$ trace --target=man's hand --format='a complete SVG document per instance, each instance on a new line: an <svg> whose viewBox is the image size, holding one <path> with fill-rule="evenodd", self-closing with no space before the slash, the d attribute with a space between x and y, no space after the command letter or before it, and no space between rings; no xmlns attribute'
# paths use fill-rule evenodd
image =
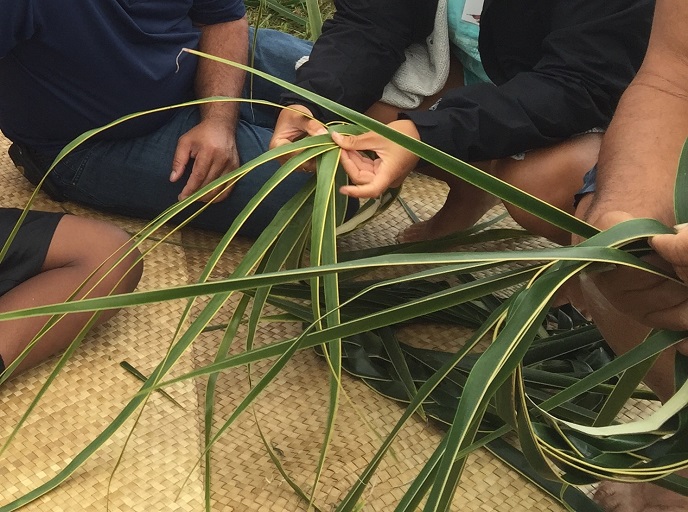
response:
<svg viewBox="0 0 688 512"><path fill-rule="evenodd" d="M600 291L616 309L648 327L675 330L688 330L688 273L688 230L679 230L677 234L656 236L649 241L657 254L643 258L648 262L667 271L672 272L684 282L684 284L645 272L625 267L590 275ZM624 212L610 212L603 215L596 224L601 230L633 217ZM681 352L688 351L688 343L684 342L678 347Z"/></svg>
<svg viewBox="0 0 688 512"><path fill-rule="evenodd" d="M238 103L232 102L213 102L199 105L201 122L181 137L178 142L173 161L170 181L175 182L182 178L190 159L194 159L192 170L187 182L179 196L180 201L185 199L202 187L221 176L238 168L240 164L235 135L239 113ZM238 20L202 26L198 50L244 64L247 60L248 34L248 23L245 17ZM240 69L207 59L199 59L196 72L195 89L198 97L223 96L234 98L240 97L244 80L244 72ZM214 193L209 193L200 200L218 202L225 199L229 194L228 190L218 196Z"/></svg>
<svg viewBox="0 0 688 512"><path fill-rule="evenodd" d="M190 158L194 160L191 173L185 186L179 196L179 200L183 200L213 180L238 168L240 164L233 127L228 126L227 122L222 119L209 118L204 120L181 137L178 142L173 161L172 170L170 181L175 182L182 178ZM231 188L216 197L215 193L208 193L200 199L206 202L212 201L217 202L226 199L230 192Z"/></svg>
<svg viewBox="0 0 688 512"><path fill-rule="evenodd" d="M688 224L683 224L675 227L678 233L674 234L654 236L649 243L659 256L671 265L676 276L688 285Z"/></svg>
<svg viewBox="0 0 688 512"><path fill-rule="evenodd" d="M311 112L307 107L300 105L292 105L287 108L283 109L279 116L275 126L275 130L269 145L270 149L276 148L297 141L307 136L327 134L327 130L322 123L314 119ZM315 162L311 160L307 162L303 165L302 169L309 172L315 172ZM296 153L290 153L278 159L281 163L285 163L289 158L293 157Z"/></svg>
<svg viewBox="0 0 688 512"><path fill-rule="evenodd" d="M374 132L370 132L357 136L349 136L336 133L332 134L332 140L343 149L341 160L342 165L353 184L341 187L340 192L351 197L362 198L372 198L380 196L387 188L399 186L408 175L417 165L419 158L401 146ZM420 136L413 122L408 120L399 120L391 123L387 126L419 140ZM373 160L362 154L363 151L373 151L378 157Z"/></svg>

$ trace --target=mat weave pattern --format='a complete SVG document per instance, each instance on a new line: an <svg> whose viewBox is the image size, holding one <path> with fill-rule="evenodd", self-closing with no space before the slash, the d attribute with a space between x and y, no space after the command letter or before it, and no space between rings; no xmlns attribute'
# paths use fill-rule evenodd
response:
<svg viewBox="0 0 688 512"><path fill-rule="evenodd" d="M123 311L105 324L92 331L45 396L0 462L0 504L4 504L44 482L62 468L117 415L130 398L139 390L140 383L118 365L124 359L148 375L165 354L184 304L180 302L171 302ZM180 409L158 394L151 397L108 490L108 483L133 421L120 431L64 485L28 506L25 510L46 511L105 511L108 498L111 511L199 511L203 507L201 470L193 468L199 454L199 421L197 397L194 385L188 382L169 391L186 409ZM53 359L7 383L0 391L2 418L0 425L0 444L4 442L50 373L57 360ZM188 282L183 250L178 246L164 243L146 258L145 272L139 288L148 289ZM14 167L6 152L7 140L0 141L0 203L4 206L25 207L33 188ZM69 203L61 205L52 202L41 193L35 205L36 209L67 212L110 219L133 234L143 226L142 222L104 216ZM192 370L192 357L183 358L174 373ZM181 482L191 473L190 481L177 499Z"/></svg>
<svg viewBox="0 0 688 512"><path fill-rule="evenodd" d="M50 478L101 431L138 389L139 382L118 366L125 359L147 374L164 355L185 304L180 301L129 309L90 334L0 461L0 506ZM324 361L311 350L298 353L261 397L220 440L212 452L212 510L217 511L294 511L308 508L285 483L270 460L257 432L256 419L289 474L307 493L313 484L328 407L328 370ZM62 486L25 508L31 511L104 511L109 498L109 511L203 511L202 469L193 467L201 453L205 380L173 387L170 392L184 407L184 411L155 393L143 413L122 462L108 487L108 482L129 430L123 429ZM325 512L334 509L403 411L399 405L376 394L361 381L345 375L343 385L349 400L342 397L335 433L316 495L316 505ZM484 450L471 455L453 509L464 511L560 511L561 507ZM394 444L395 456L385 459L364 498L363 510L388 511L394 506L444 434L440 426L413 418ZM141 290L194 281L200 273L219 236L187 228L147 256ZM8 383L0 392L3 415L0 442L8 435L50 372L54 359ZM380 217L340 241L342 250L392 243L398 231L411 221L396 203ZM402 341L421 347L454 351L470 333L460 328L427 325L407 328L400 333ZM216 427L229 417L248 390L247 369L241 368L224 373L217 382ZM15 169L6 154L7 140L0 140L0 205L24 207L32 188ZM427 218L439 207L446 192L436 180L413 176L404 188L403 196L421 218ZM222 336L221 330L203 334L172 374L178 374L212 361ZM41 195L34 208L65 211L107 219L134 233L144 225L140 221L100 214L69 203L58 205ZM291 337L298 332L298 325L265 323L257 335L257 345ZM250 243L239 239L228 250L212 277L226 276L238 264ZM237 301L232 298L214 322L227 321ZM252 378L257 379L268 369L270 361L252 366ZM508 250L542 242L520 241L516 245L498 248ZM192 477L177 498L181 483L189 473ZM194 312L200 311L202 300L194 306ZM243 350L238 341L232 350Z"/></svg>

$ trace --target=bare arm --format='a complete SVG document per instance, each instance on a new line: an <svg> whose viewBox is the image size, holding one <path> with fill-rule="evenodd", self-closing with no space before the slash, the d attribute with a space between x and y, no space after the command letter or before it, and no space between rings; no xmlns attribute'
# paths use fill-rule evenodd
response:
<svg viewBox="0 0 688 512"><path fill-rule="evenodd" d="M239 20L219 24L204 26L201 30L202 34L198 50L242 64L247 64L248 46L248 23L245 17ZM199 59L195 85L198 98L219 95L240 98L245 78L245 72L237 68L219 63L208 59ZM234 130L238 117L238 103L209 103L201 106L201 115L203 120L214 118L220 119Z"/></svg>
<svg viewBox="0 0 688 512"><path fill-rule="evenodd" d="M591 223L603 229L631 218L648 217L657 219L669 226L676 224L673 208L674 184L681 149L688 135L688 3L684 0L658 0L648 54L638 75L624 95L608 132L605 136L600 154L597 190L586 216ZM688 288L676 282L626 268L620 268L593 278L599 290L617 310L649 327L682 330L688 328ZM657 236L649 241L657 254L647 258L654 264L673 272L680 279L688 284L688 231L684 225L676 234ZM688 355L688 343L684 342L678 350Z"/></svg>
<svg viewBox="0 0 688 512"><path fill-rule="evenodd" d="M179 198L183 199L213 180L239 167L239 158L236 146L235 135L239 106L236 102L217 102L201 105L201 122L195 127L180 138L174 158L171 180L176 181L181 178L190 159L194 159L193 169L187 183ZM243 64L247 63L248 39L248 24L246 18L242 19L203 27L198 50ZM240 97L245 77L245 73L239 69L206 59L199 59L195 86L198 97L219 96ZM220 196L218 200L224 199L229 192Z"/></svg>
<svg viewBox="0 0 688 512"><path fill-rule="evenodd" d="M606 211L625 211L635 217L654 217L669 225L674 225L672 198L676 169L682 145L688 136L688 3L684 0L658 0L649 49L641 70L623 97L602 146L599 161L597 191L588 217L594 224Z"/></svg>

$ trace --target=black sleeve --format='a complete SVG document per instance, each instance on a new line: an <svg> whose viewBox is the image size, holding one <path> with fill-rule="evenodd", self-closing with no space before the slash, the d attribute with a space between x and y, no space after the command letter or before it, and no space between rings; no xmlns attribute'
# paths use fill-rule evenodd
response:
<svg viewBox="0 0 688 512"><path fill-rule="evenodd" d="M316 42L309 59L297 72L296 84L358 111L364 112L381 97L383 89L404 60L404 51L412 42L425 38L432 30L438 0L335 0L336 11L332 19L325 22L322 33ZM291 93L285 93L282 98L284 104L298 103L307 105L316 116L324 120L333 120L335 116Z"/></svg>
<svg viewBox="0 0 688 512"><path fill-rule="evenodd" d="M521 72L499 85L479 84L456 89L445 95L435 111L407 112L401 115L415 123L424 142L465 160L474 161L505 157L528 150L546 146L594 128L607 126L622 93L634 76L641 63L645 52L652 19L653 2L649 0L607 0L595 2L584 0L550 0L549 29L543 41L539 60L530 71ZM483 12L483 24L488 23L490 12ZM503 2L495 1L493 5L495 9ZM481 34L481 53L483 49L483 34Z"/></svg>

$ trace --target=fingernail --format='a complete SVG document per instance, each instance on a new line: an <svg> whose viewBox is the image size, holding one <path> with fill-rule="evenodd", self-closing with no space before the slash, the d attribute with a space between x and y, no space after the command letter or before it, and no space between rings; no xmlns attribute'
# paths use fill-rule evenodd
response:
<svg viewBox="0 0 688 512"><path fill-rule="evenodd" d="M684 223L676 225L675 224L674 229L678 232L683 231L687 229L688 229L688 223Z"/></svg>

